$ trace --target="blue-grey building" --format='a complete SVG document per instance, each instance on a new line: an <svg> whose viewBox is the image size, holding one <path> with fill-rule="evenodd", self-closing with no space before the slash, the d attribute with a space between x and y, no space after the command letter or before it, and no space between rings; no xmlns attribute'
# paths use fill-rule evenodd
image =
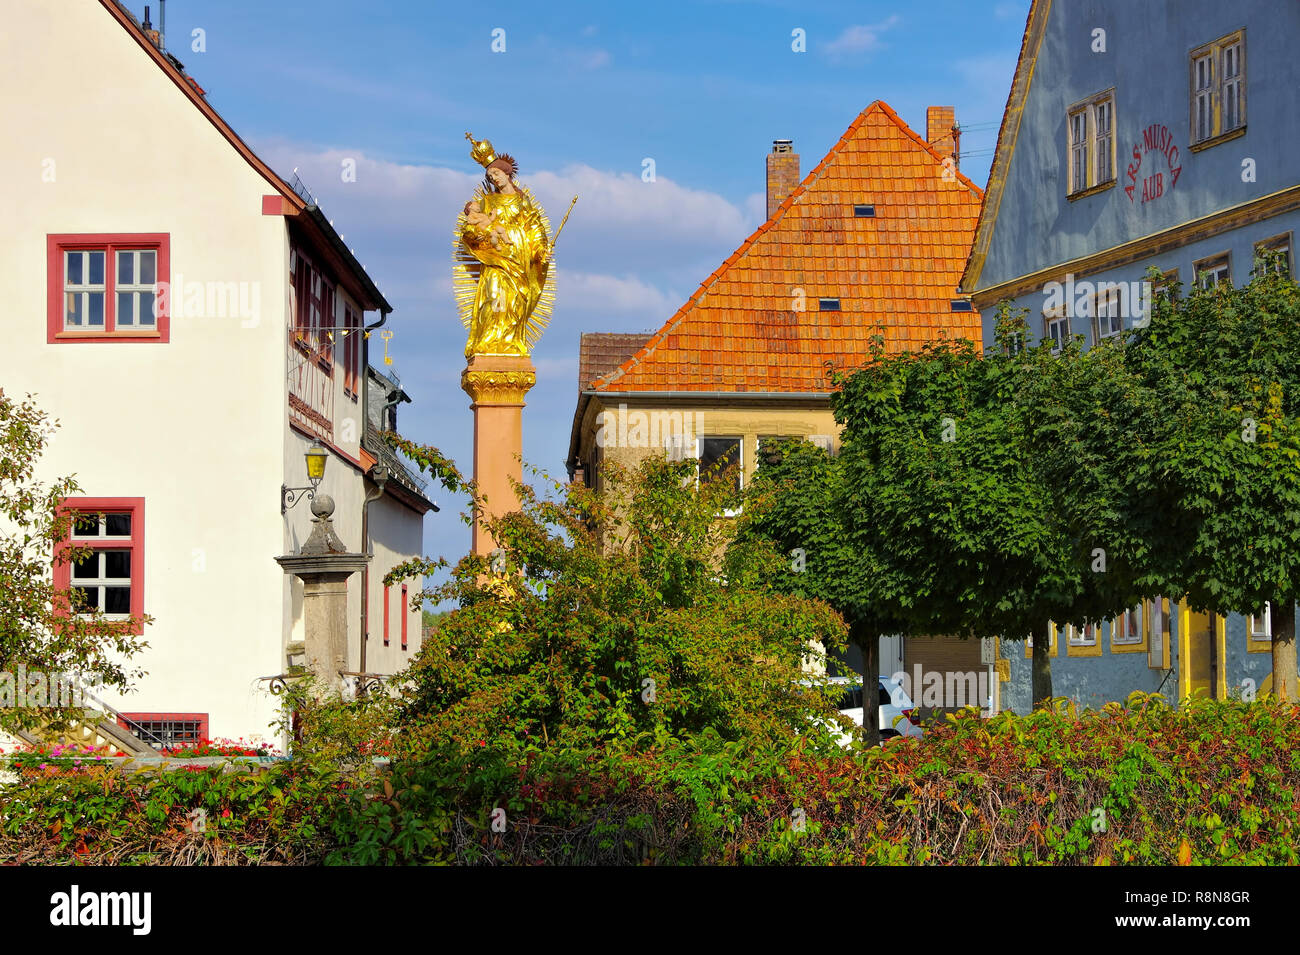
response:
<svg viewBox="0 0 1300 955"><path fill-rule="evenodd" d="M1153 265L1168 282L1247 282L1263 248L1279 252L1288 271L1294 264L1294 236L1300 225L1300 64L1300 3L1269 0L1033 0L976 236L961 287L984 314L984 342L993 342L994 305L1006 299L1027 310L1032 334L1061 341L1080 334L1089 345L1141 323L1145 309L1144 280ZM1204 691L1218 698L1271 687L1271 612L1267 607L1251 618L1193 613L1177 598L1135 608L1118 620L1034 636L1052 640L1054 692L1093 706L1139 691L1160 691L1173 700ZM1030 706L1029 650L1020 641L1000 641L998 706L1026 711Z"/></svg>

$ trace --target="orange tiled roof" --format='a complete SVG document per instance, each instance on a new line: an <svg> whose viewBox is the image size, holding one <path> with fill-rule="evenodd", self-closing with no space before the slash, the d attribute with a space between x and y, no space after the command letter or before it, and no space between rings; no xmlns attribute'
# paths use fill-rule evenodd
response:
<svg viewBox="0 0 1300 955"><path fill-rule="evenodd" d="M601 392L817 392L829 390L825 364L829 360L841 368L859 365L873 334L883 333L888 351L908 350L941 338L982 339L979 313L951 311L980 210L982 190L960 173L946 175L941 156L880 100L863 111L825 157L783 203L633 356L588 387ZM819 298L839 298L841 311L819 311ZM875 205L875 217L855 217L854 204ZM805 312L794 311L792 302L798 289L804 289Z"/></svg>

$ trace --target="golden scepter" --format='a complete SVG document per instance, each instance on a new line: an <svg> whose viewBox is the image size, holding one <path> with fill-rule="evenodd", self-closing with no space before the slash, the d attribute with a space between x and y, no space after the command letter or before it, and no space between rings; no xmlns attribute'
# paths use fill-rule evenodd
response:
<svg viewBox="0 0 1300 955"><path fill-rule="evenodd" d="M571 212L579 197L575 195L572 200L560 224L551 240L551 246L554 247L559 235L568 219Z"/></svg>

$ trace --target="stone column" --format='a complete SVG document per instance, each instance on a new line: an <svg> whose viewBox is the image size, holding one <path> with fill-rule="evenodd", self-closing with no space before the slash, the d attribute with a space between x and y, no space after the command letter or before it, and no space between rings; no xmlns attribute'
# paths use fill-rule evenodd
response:
<svg viewBox="0 0 1300 955"><path fill-rule="evenodd" d="M276 557L286 573L296 576L304 583L304 651L307 669L320 681L321 688L341 689L340 671L347 670L347 580L370 560L367 555L348 552L333 529L332 518L334 503L328 495L317 494L312 501L315 527L297 554Z"/></svg>
<svg viewBox="0 0 1300 955"><path fill-rule="evenodd" d="M461 386L472 400L471 409L474 413L474 447L473 474L481 495L486 498L485 513L475 512L472 536L472 553L488 556L497 546L484 525L485 519L499 517L518 509L519 503L509 479L522 480L522 414L525 394L536 382L535 368L527 356L476 355L471 357L462 375Z"/></svg>

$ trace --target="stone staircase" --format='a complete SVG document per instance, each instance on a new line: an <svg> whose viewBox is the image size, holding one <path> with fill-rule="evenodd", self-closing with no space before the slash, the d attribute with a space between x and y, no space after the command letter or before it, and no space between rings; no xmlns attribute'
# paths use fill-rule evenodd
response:
<svg viewBox="0 0 1300 955"><path fill-rule="evenodd" d="M26 730L13 731L12 735L30 745L89 747L96 752L111 756L161 757L162 753L140 736L119 725L120 713L87 692L85 696L94 705L82 711L82 716L71 719L65 727L42 726Z"/></svg>

